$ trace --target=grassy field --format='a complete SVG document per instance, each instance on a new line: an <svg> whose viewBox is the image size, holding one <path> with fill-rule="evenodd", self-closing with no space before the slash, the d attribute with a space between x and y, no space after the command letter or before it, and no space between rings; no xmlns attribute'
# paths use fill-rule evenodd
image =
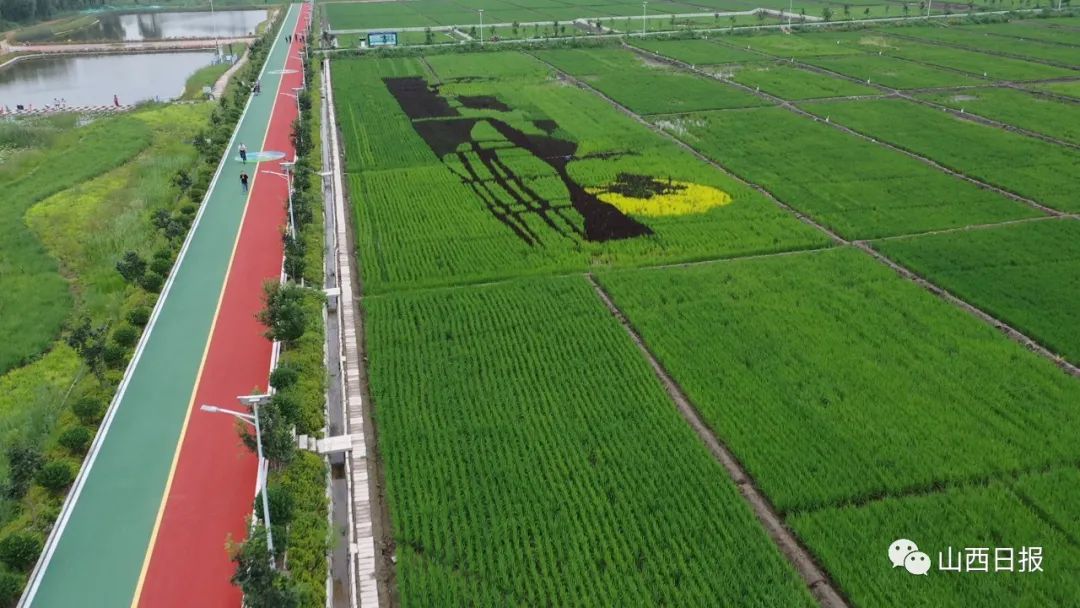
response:
<svg viewBox="0 0 1080 608"><path fill-rule="evenodd" d="M517 282L468 290L438 291L366 299L368 343L374 357L370 376L398 555L397 586L402 605L705 605L812 606L812 600L737 495L734 485L681 418L625 333L582 277Z"/></svg>
<svg viewBox="0 0 1080 608"><path fill-rule="evenodd" d="M334 62L334 82L346 152L350 192L357 211L358 237L367 290L376 292L397 286L418 286L480 281L522 274L559 272L606 266L683 261L822 246L824 238L762 197L607 105L594 95L547 77L551 70L525 54L436 55L426 59L436 72L426 77L440 85L443 118L425 118L420 125L432 143L425 140L381 79L425 74L421 62L414 59ZM615 196L621 180L646 179L638 196ZM442 143L444 137L462 137L463 149ZM463 124L461 131L444 131Z"/></svg>
<svg viewBox="0 0 1080 608"><path fill-rule="evenodd" d="M998 195L937 171L916 160L776 107L742 112L716 112L692 114L654 121L658 124L745 179L762 185L782 200L849 238L869 238L1036 216L1037 212ZM820 105L826 115L858 102Z"/></svg>
<svg viewBox="0 0 1080 608"><path fill-rule="evenodd" d="M719 44L714 41L696 39L692 40L677 40L637 39L630 41L634 46L695 65L709 65L760 61L764 58L758 54L748 51Z"/></svg>
<svg viewBox="0 0 1080 608"><path fill-rule="evenodd" d="M144 122L126 117L65 133L46 149L32 150L7 160L0 168L0 179L6 184L0 192L0 223L7 226L6 237L0 240L0 266L4 271L0 280L0 331L6 338L0 346L0 373L30 361L48 347L56 338L71 309L69 288L56 262L34 236L22 217L35 204L49 196L109 170L130 159L150 143L150 129Z"/></svg>
<svg viewBox="0 0 1080 608"><path fill-rule="evenodd" d="M1043 42L1031 39L1023 39L1015 37L987 36L986 32L962 27L923 27L904 30L903 35L929 41L997 54L1013 55L1028 59L1038 60L1068 67L1080 67L1080 53L1077 48L1063 45L1055 42ZM1072 37L1074 45L1077 38Z"/></svg>
<svg viewBox="0 0 1080 608"><path fill-rule="evenodd" d="M1076 170L1076 153L1060 146L959 118L944 112L902 100L876 100L841 104L805 104L804 108L820 116L830 115L832 120L942 163L949 167L1057 209L1068 211L1080 211L1080 182L1060 178Z"/></svg>
<svg viewBox="0 0 1080 608"><path fill-rule="evenodd" d="M780 511L795 512L975 479L1076 461L1080 448L1071 438L1080 424L1074 410L1080 401L1080 383L965 312L947 305L863 253L844 248L799 256L712 264L686 268L602 273L601 282L721 439L727 443Z"/></svg>
<svg viewBox="0 0 1080 608"><path fill-rule="evenodd" d="M1075 318L1075 304L1080 296L1080 223L1069 220L1051 220L990 229L879 242L874 245L886 254L957 295L1016 327L1074 363L1080 364L1080 327Z"/></svg>

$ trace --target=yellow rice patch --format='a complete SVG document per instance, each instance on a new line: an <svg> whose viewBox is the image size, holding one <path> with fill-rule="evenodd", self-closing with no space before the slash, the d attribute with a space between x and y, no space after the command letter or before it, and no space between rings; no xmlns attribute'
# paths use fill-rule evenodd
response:
<svg viewBox="0 0 1080 608"><path fill-rule="evenodd" d="M728 193L713 187L687 182L672 181L672 185L678 187L674 191L654 194L647 198L638 198L610 191L606 188L587 188L588 192L595 195L603 201L613 205L625 214L643 216L670 216L703 213L713 208L730 204L733 199Z"/></svg>

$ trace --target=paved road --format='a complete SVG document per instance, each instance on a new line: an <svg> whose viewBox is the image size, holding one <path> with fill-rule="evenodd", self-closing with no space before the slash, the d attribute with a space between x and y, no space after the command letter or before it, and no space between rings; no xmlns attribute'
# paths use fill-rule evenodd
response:
<svg viewBox="0 0 1080 608"><path fill-rule="evenodd" d="M278 277L281 262L279 228L283 217L284 181L246 166L253 179L251 195L242 192L238 179L240 168L229 152L220 167L135 356L32 578L21 606L37 608L114 608L130 606L240 606L239 593L227 585L232 570L224 551L226 533L243 538L245 515L250 512L256 477L255 459L240 446L230 417L198 412L199 398L214 399L219 406L238 407L232 397L266 385L270 348L251 318L258 308L259 287L264 279ZM263 144L284 146L296 102L275 93L283 85L281 70L292 53L281 38L272 46L262 78L262 94L252 97L230 144L230 151L242 140L253 152ZM294 31L302 8L295 4L286 15L283 31ZM280 170L278 161L263 163L265 169ZM159 559L166 565L176 570L155 570ZM147 593L147 601L139 602L140 587Z"/></svg>
<svg viewBox="0 0 1080 608"><path fill-rule="evenodd" d="M235 38L168 40L163 40L132 42L56 44L7 45L3 52L62 53L90 53L180 50L211 49L218 45L225 45L235 43L250 43L256 39L252 37L233 37Z"/></svg>

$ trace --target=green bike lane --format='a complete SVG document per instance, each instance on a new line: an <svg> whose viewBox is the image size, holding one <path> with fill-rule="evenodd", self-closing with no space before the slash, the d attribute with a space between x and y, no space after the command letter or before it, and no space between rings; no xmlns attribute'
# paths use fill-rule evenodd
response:
<svg viewBox="0 0 1080 608"><path fill-rule="evenodd" d="M241 141L254 153L263 144L289 47L276 35L261 75L262 94L251 96L173 271L79 476L68 497L20 604L24 608L117 608L131 605L139 580L194 393L248 200L239 183L240 166L230 159ZM300 10L297 5L290 6L281 31L293 32ZM247 171L254 182L258 165L248 162Z"/></svg>

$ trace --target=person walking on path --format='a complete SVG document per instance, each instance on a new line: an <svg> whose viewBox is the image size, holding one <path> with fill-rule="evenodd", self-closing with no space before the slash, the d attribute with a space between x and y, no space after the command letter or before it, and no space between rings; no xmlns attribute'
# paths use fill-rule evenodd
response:
<svg viewBox="0 0 1080 608"><path fill-rule="evenodd" d="M239 151L239 155L241 159L243 164L246 164L247 156L247 149L245 143L240 143L238 150Z"/></svg>
<svg viewBox="0 0 1080 608"><path fill-rule="evenodd" d="M261 84L259 80L255 80L253 91L255 95L256 95L260 94L261 90Z"/></svg>
<svg viewBox="0 0 1080 608"><path fill-rule="evenodd" d="M120 103L117 94L114 94L114 100L113 98L114 107L120 107Z"/></svg>
<svg viewBox="0 0 1080 608"><path fill-rule="evenodd" d="M240 180L243 192L246 193L248 192L249 184L248 186L249 177L246 172L241 172L240 176Z"/></svg>

